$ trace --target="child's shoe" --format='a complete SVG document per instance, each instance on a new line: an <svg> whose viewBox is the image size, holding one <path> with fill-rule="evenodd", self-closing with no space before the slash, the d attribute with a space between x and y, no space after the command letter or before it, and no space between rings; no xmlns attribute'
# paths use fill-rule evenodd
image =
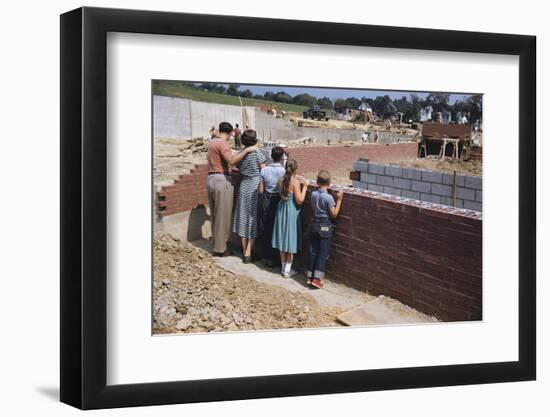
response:
<svg viewBox="0 0 550 417"><path fill-rule="evenodd" d="M289 273L287 273L283 272L283 277L286 278L290 278L295 276L298 275L298 272L292 269L291 269Z"/></svg>
<svg viewBox="0 0 550 417"><path fill-rule="evenodd" d="M315 278L311 280L311 285L315 287L320 289L324 287L324 286L320 279Z"/></svg>

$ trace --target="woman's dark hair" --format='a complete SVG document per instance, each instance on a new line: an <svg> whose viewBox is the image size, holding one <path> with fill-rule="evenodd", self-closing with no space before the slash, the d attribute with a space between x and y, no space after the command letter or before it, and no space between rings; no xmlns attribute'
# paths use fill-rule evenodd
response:
<svg viewBox="0 0 550 417"><path fill-rule="evenodd" d="M233 130L233 126L228 122L221 122L219 125L219 129L218 129L220 133L225 133L230 134Z"/></svg>
<svg viewBox="0 0 550 417"><path fill-rule="evenodd" d="M290 182L293 175L296 171L298 167L297 160L289 159L286 164L285 174L282 179L281 189L280 193L282 199L287 200L289 192Z"/></svg>
<svg viewBox="0 0 550 417"><path fill-rule="evenodd" d="M241 136L241 142L245 147L249 147L255 145L257 142L256 131L252 129L246 129Z"/></svg>
<svg viewBox="0 0 550 417"><path fill-rule="evenodd" d="M279 162L282 158L284 154L284 150L283 148L279 146L276 146L272 148L271 155L271 159L275 162Z"/></svg>

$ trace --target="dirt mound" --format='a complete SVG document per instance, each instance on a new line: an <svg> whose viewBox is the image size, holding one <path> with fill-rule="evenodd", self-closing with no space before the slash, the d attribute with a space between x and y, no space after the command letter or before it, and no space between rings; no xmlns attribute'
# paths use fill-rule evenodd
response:
<svg viewBox="0 0 550 417"><path fill-rule="evenodd" d="M467 175L482 176L482 161L478 160L472 160L466 161L458 160L447 157L442 159L437 156L428 156L424 158L419 158L409 161L396 162L395 164L402 167L422 169L437 171L441 171L451 173L455 171L460 175Z"/></svg>
<svg viewBox="0 0 550 417"><path fill-rule="evenodd" d="M182 242L165 233L157 232L154 241L154 264L153 303L154 333L202 332L242 330L257 330L338 326L335 317L341 312L334 309L321 308L311 296L285 290L271 285L260 283L249 277L232 274L217 265L210 254L188 243Z"/></svg>

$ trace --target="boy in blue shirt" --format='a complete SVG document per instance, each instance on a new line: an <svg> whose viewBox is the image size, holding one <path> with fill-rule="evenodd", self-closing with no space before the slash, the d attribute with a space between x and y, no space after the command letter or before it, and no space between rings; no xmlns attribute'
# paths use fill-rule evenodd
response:
<svg viewBox="0 0 550 417"><path fill-rule="evenodd" d="M285 168L282 163L285 152L283 148L279 146L272 147L271 155L272 163L261 169L260 193L263 193L263 201L261 204L259 216L260 230L262 231L263 247L263 255L267 266L271 268L276 267L279 260L279 252L272 247L272 237L274 225L278 204L280 200L280 191L278 185L279 180L285 175Z"/></svg>
<svg viewBox="0 0 550 417"><path fill-rule="evenodd" d="M307 283L317 288L323 288L322 280L324 277L326 269L326 264L330 251L331 241L333 233L333 225L331 219L335 219L338 215L340 211L343 197L343 192L339 191L336 196L336 203L332 196L327 190L330 185L331 177L330 173L324 169L318 172L317 181L318 189L312 192L310 199L313 213L308 250L308 268L306 274L308 279Z"/></svg>

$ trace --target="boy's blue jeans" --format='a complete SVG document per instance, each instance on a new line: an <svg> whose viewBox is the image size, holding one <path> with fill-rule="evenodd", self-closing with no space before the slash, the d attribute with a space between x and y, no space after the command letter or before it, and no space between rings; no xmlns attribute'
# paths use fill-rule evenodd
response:
<svg viewBox="0 0 550 417"><path fill-rule="evenodd" d="M308 278L316 278L320 279L324 278L326 267L326 262L329 256L331 244L333 226L328 218L322 218L320 219L314 219L310 228L310 234L308 250L308 268L306 274Z"/></svg>

